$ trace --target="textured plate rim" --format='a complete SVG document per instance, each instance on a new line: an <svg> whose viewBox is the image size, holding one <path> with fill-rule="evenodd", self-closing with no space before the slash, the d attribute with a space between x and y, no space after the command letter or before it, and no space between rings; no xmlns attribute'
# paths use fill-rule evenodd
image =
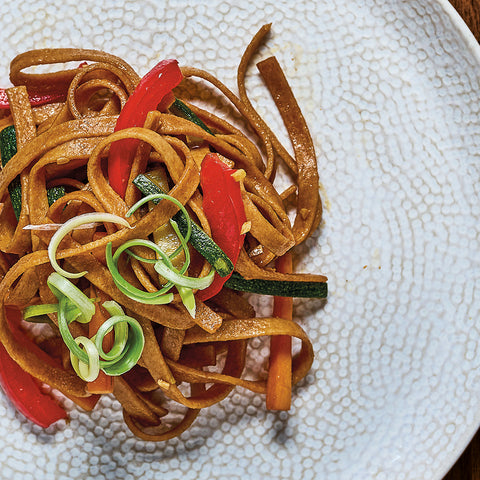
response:
<svg viewBox="0 0 480 480"><path fill-rule="evenodd" d="M435 0L442 8L452 22L452 25L458 35L464 40L469 51L475 60L475 62L480 68L480 44L462 17L449 0ZM480 427L480 410L475 413L475 420L469 424L467 429L463 435L457 440L457 451L450 454L437 463L437 467L438 480L442 480L456 463L469 445L476 433Z"/></svg>

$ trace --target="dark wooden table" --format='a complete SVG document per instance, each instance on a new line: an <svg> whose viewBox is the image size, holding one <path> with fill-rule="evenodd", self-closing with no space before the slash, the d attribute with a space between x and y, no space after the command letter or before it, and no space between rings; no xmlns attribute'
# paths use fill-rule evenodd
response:
<svg viewBox="0 0 480 480"><path fill-rule="evenodd" d="M444 480L480 480L480 430L479 430L463 454L445 477ZM480 0L450 0L451 4L455 7L479 42L480 40Z"/></svg>

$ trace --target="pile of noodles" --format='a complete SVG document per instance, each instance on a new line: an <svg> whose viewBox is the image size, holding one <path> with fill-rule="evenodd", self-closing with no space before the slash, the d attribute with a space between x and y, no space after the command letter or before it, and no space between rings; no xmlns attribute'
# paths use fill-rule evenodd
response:
<svg viewBox="0 0 480 480"><path fill-rule="evenodd" d="M68 352L56 327L56 314L51 314L52 326L49 338L37 342L51 358L62 359L53 366L40 360L34 352L25 350L17 340L5 315L6 309L58 301L46 285L46 279L53 270L46 249L54 230L23 227L59 223L85 212L108 212L122 216L142 196L130 180L124 200L110 187L105 168L109 145L117 139L136 138L142 140L130 179L156 165L164 165L174 186L169 193L187 207L192 219L210 234L210 226L202 210L202 196L199 187L199 163L210 147L234 168L242 168L246 173L243 195L246 214L251 226L235 270L246 278L319 280L318 275L282 274L269 267L272 261L309 237L321 220L317 166L311 138L307 135L293 143L295 155L290 155L255 111L246 95L244 79L249 61L269 29L268 24L258 32L244 53L238 71L238 95L234 94L215 77L199 68L181 67L185 79L176 93L216 135L211 135L196 125L167 111L150 112L144 127L113 131L120 110L141 79L123 59L100 51L76 49L46 49L27 52L12 60L10 77L14 86L8 90L10 108L0 120L0 129L13 124L16 130L18 153L4 166L0 176L0 340L10 355L25 371L83 405L81 399L87 396L86 384L73 370L68 360ZM173 303L166 305L147 305L128 298L118 290L104 262L105 245L112 241L114 249L131 238L147 238L159 226L167 222L179 209L171 202L161 202L150 210L138 212L128 219L132 228L122 228L109 224L76 230L61 243L56 256L67 270L89 272L76 283L84 291L92 287L119 303L127 313L139 321L145 335L145 347L139 362L129 373L114 378L114 396L122 404L125 421L134 434L143 439L157 441L175 437L189 427L201 409L223 401L237 385L261 394L266 392L266 379L243 380L248 341L256 337L286 335L299 339L302 346L294 356L292 380L294 385L305 376L313 361L312 345L302 328L295 321L257 317L253 308L241 294L225 288L217 295L204 303L197 300L197 318L191 318L176 293ZM187 101L202 89L224 96L235 108L250 130L247 136L231 123ZM158 274L134 259L124 263L122 274L133 284L151 292L159 288ZM65 101L31 108L26 89L46 91L63 89L67 92ZM18 221L14 215L7 187L19 175L22 189L22 209ZM277 192L273 184L279 161L287 166L294 183L283 192ZM80 67L45 73L31 73L30 66L62 64L88 62ZM164 418L172 401L185 406L183 419L173 426ZM57 184L66 185L67 193L49 207L46 189ZM201 258L196 258L197 273L209 271L210 265ZM73 335L81 335L83 326L77 323L70 325ZM286 203L296 208L295 221L289 219ZM107 235L95 236L100 229Z"/></svg>

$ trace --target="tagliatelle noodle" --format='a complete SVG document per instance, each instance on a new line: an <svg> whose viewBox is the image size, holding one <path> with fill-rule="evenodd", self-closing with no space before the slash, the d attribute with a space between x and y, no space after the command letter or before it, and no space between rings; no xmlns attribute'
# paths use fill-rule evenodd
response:
<svg viewBox="0 0 480 480"><path fill-rule="evenodd" d="M297 213L293 227L296 245L305 240L321 221L322 213L322 206L319 191L319 177L314 144L302 113L283 72L275 57L269 57L256 65L269 89L281 115L291 140L295 154L295 159L298 167L297 178Z"/></svg>
<svg viewBox="0 0 480 480"><path fill-rule="evenodd" d="M76 74L80 72L81 67L54 72L42 73L29 73L22 71L34 66L43 65L62 64L75 61L80 62L89 61L106 63L112 65L122 72L122 80L128 92L132 93L140 78L130 65L129 65L120 58L102 51L87 49L63 48L52 49L47 48L27 52L17 55L12 61L10 65L10 79L13 85L21 85L43 91L57 90L63 86L66 92Z"/></svg>
<svg viewBox="0 0 480 480"><path fill-rule="evenodd" d="M265 176L270 179L274 173L275 166L274 163L274 150L278 153L285 163L295 174L299 171L296 162L286 150L263 120L258 114L251 103L248 97L245 85L245 77L247 69L253 55L257 51L265 36L270 32L271 24L267 24L262 26L247 47L241 59L237 72L237 85L239 92L239 96L245 107L253 118L255 118L255 124L262 130L260 135L264 140L265 146L267 150L267 157L268 161Z"/></svg>
<svg viewBox="0 0 480 480"><path fill-rule="evenodd" d="M80 161L74 165L86 164L89 156L99 141L94 138L81 138L66 142L58 146L51 149L36 162L31 169L29 183L29 194L31 198L36 198L35 202L31 202L30 215L30 224L39 224L43 223L46 216L51 216L52 212L49 212L49 207L46 192L46 186L47 182L46 175L46 168L51 165L55 166L60 159L64 166L66 164L72 165L73 161ZM97 206L100 205L95 196L91 201ZM63 209L65 198L56 208L62 205Z"/></svg>
<svg viewBox="0 0 480 480"><path fill-rule="evenodd" d="M26 88L22 86L7 89L7 95L11 107L11 111L16 134L17 152L22 150L36 135L35 123L33 117ZM22 254L29 249L31 240L29 233L23 230L23 227L28 224L28 170L23 170L19 173L21 192L21 199L22 203L18 223L11 237L7 237L10 242L6 245L2 244L6 253L11 253Z"/></svg>

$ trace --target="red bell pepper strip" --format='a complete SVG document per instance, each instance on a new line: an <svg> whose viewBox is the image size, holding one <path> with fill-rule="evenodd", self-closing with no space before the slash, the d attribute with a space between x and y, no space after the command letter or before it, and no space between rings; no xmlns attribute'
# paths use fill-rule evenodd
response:
<svg viewBox="0 0 480 480"><path fill-rule="evenodd" d="M210 224L213 239L235 265L243 245L245 234L241 234L246 218L239 182L231 176L236 170L230 168L221 161L216 153L209 153L204 158L201 166L200 183L203 194L203 210ZM231 275L221 277L215 273L214 281L208 288L198 291L196 295L198 299L204 301L218 293Z"/></svg>
<svg viewBox="0 0 480 480"><path fill-rule="evenodd" d="M41 392L38 385L32 376L26 372L11 358L1 343L0 345L0 384L3 390L18 411L31 421L40 426L45 428L59 420L67 418L67 413L61 406L57 404L53 398L48 395Z"/></svg>
<svg viewBox="0 0 480 480"><path fill-rule="evenodd" d="M119 116L114 131L132 127L142 127L149 111L155 110L165 97L171 93L172 89L180 83L183 77L177 61L170 58L159 63L143 77L125 104ZM108 160L108 173L110 185L120 196L124 197L135 153L140 141L135 139L125 139L114 142L110 148Z"/></svg>
<svg viewBox="0 0 480 480"><path fill-rule="evenodd" d="M47 394L41 392L39 385L33 377L22 369L10 356L3 345L0 344L0 384L5 393L19 412L36 424L45 428L59 420L67 418L67 413L52 397ZM14 317L20 315L21 319L21 312L12 309L7 310L7 319L15 336L20 342L24 343L26 348L30 348L33 343L18 330L13 324ZM49 357L43 352L46 357Z"/></svg>
<svg viewBox="0 0 480 480"><path fill-rule="evenodd" d="M46 104L50 103L61 102L65 100L66 96L66 91L64 92L60 92L44 94L38 93L29 93L29 97L30 103L32 107ZM0 109L9 109L10 105L8 99L5 88L0 88Z"/></svg>

